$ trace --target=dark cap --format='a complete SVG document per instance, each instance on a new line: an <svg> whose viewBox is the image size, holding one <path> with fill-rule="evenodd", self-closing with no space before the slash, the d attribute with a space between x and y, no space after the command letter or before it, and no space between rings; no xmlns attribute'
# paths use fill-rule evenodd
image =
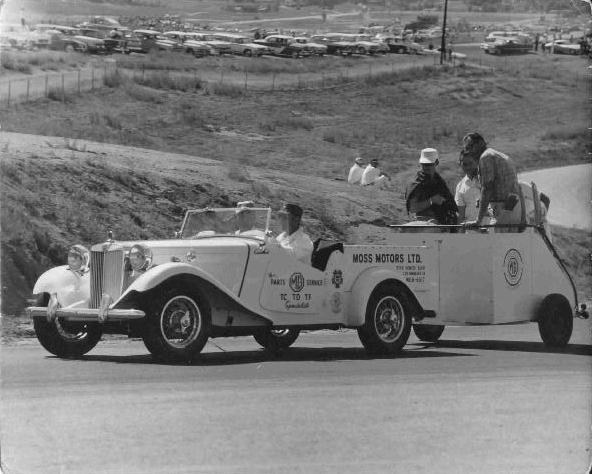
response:
<svg viewBox="0 0 592 474"><path fill-rule="evenodd" d="M290 203L286 203L280 211L280 212L290 214L296 217L301 217L303 213L303 209L299 206L296 204Z"/></svg>

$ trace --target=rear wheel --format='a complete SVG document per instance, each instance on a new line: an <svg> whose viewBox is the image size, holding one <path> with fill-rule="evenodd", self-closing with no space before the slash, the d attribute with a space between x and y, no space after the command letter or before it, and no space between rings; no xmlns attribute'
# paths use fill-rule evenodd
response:
<svg viewBox="0 0 592 474"><path fill-rule="evenodd" d="M211 326L211 320L209 304L203 296L195 291L171 288L160 294L146 312L146 325L143 339L146 346L153 356L159 359L177 361L189 361L201 351L205 345L210 334Z"/></svg>
<svg viewBox="0 0 592 474"><path fill-rule="evenodd" d="M419 340L426 342L435 342L439 339L442 334L444 330L445 326L441 325L419 325L415 324L417 325L413 325L413 329L416 336Z"/></svg>
<svg viewBox="0 0 592 474"><path fill-rule="evenodd" d="M64 50L66 50L64 51L69 53L74 52L74 46L70 44L67 44L64 49Z"/></svg>
<svg viewBox="0 0 592 474"><path fill-rule="evenodd" d="M409 338L411 327L411 306L408 301L405 291L399 284L389 284L374 291L368 302L364 325L358 328L358 335L367 352L371 354L395 354L401 351Z"/></svg>
<svg viewBox="0 0 592 474"><path fill-rule="evenodd" d="M252 55L252 51L248 49L246 49L247 50L244 50L243 54L245 55L243 56L251 57Z"/></svg>
<svg viewBox="0 0 592 474"><path fill-rule="evenodd" d="M573 329L573 316L572 309L568 301L563 295L557 294L551 294L544 298L538 313L538 320L539 332L544 343L549 346L556 347L564 347L569 342Z"/></svg>
<svg viewBox="0 0 592 474"><path fill-rule="evenodd" d="M272 352L276 352L289 347L295 342L299 335L300 330L296 329L272 329L267 328L253 335L254 339L265 349Z"/></svg>

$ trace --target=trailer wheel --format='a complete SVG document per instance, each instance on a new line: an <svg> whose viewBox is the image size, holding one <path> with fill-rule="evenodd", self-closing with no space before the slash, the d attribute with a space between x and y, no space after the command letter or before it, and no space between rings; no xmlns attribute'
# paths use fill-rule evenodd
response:
<svg viewBox="0 0 592 474"><path fill-rule="evenodd" d="M381 287L374 291L368 302L364 326L358 327L358 335L368 354L395 354L401 351L409 338L411 327L411 308L404 289L399 284L390 284Z"/></svg>
<svg viewBox="0 0 592 474"><path fill-rule="evenodd" d="M557 294L552 294L545 297L538 312L538 319L539 332L544 343L549 346L554 347L564 347L568 343L572 333L573 327L573 316L572 309L568 301L563 295Z"/></svg>
<svg viewBox="0 0 592 474"><path fill-rule="evenodd" d="M266 328L264 330L253 335L254 338L262 347L271 352L278 352L291 346L299 336L300 330L296 329L286 329L278 330Z"/></svg>
<svg viewBox="0 0 592 474"><path fill-rule="evenodd" d="M413 325L413 329L416 336L419 340L426 342L435 342L439 339L443 332L446 326L440 325L419 325L415 324L417 325Z"/></svg>
<svg viewBox="0 0 592 474"><path fill-rule="evenodd" d="M207 300L195 291L171 288L160 293L149 305L146 311L146 323L143 338L146 347L155 358L169 361L189 361L203 349L210 334L211 322L210 308Z"/></svg>

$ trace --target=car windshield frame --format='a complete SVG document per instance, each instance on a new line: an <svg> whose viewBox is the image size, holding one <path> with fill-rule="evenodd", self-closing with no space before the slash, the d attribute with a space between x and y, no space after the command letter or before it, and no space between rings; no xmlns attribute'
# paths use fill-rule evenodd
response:
<svg viewBox="0 0 592 474"><path fill-rule="evenodd" d="M247 237L259 239L262 238L255 235L246 234L248 235L237 234L238 229L237 222L237 212L238 208L206 208L204 209L192 209L187 211L183 220L179 234L179 238L184 239L192 239L205 237L222 236L226 237L233 236ZM262 208L248 207L248 211L254 213L255 217L255 222L259 225L253 229L259 230L265 234L270 230L271 220L271 208ZM264 229L260 226L264 222Z"/></svg>

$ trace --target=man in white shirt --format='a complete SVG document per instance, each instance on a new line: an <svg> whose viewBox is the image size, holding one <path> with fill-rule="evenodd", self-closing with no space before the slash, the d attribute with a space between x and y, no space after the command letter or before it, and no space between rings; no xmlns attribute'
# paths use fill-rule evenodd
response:
<svg viewBox="0 0 592 474"><path fill-rule="evenodd" d="M389 176L378 168L378 159L372 159L369 164L364 171L362 175L361 181L361 185L364 186L373 185L377 187L383 187L386 183L387 179L390 180Z"/></svg>
<svg viewBox="0 0 592 474"><path fill-rule="evenodd" d="M313 248L313 243L309 237L300 226L301 218L303 211L301 207L295 204L288 203L284 205L283 209L278 212L281 220L282 232L276 239L280 246L290 255L304 263L310 264Z"/></svg>
<svg viewBox="0 0 592 474"><path fill-rule="evenodd" d="M364 170L364 159L359 156L355 160L354 165L350 169L348 177L348 184L360 184Z"/></svg>
<svg viewBox="0 0 592 474"><path fill-rule="evenodd" d="M461 154L459 161L465 175L457 185L454 199L458 208L458 217L460 223L467 221L476 221L479 214L479 203L481 195L481 188L478 176L478 159L471 155Z"/></svg>

